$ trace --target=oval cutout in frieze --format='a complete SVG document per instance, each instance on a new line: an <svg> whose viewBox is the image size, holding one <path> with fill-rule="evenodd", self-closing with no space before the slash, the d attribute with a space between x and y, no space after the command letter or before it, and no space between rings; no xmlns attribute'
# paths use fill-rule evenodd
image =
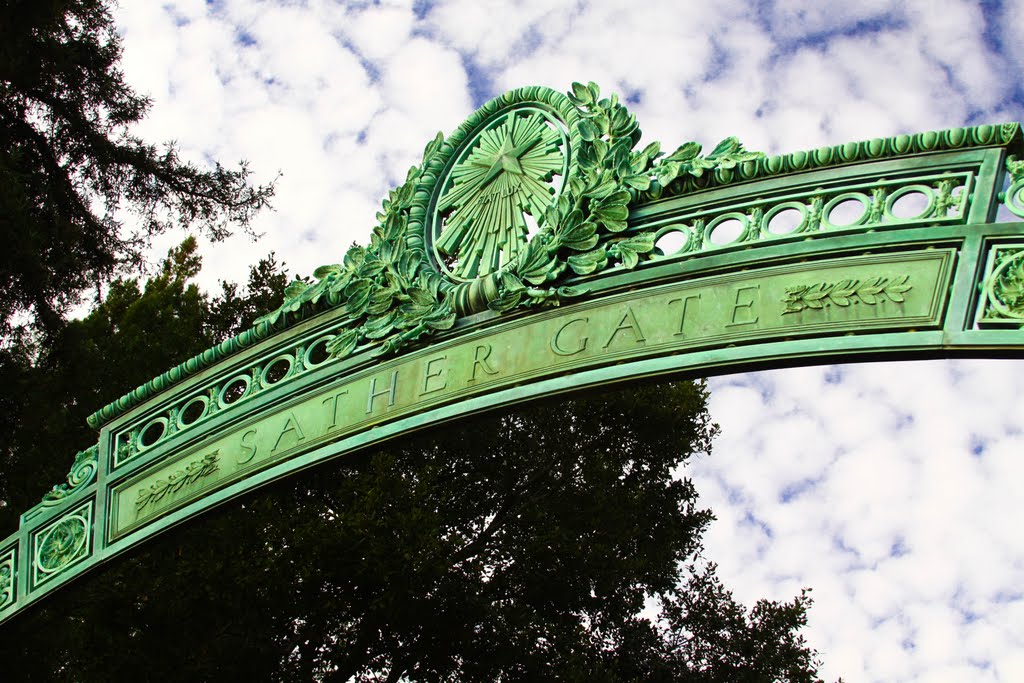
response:
<svg viewBox="0 0 1024 683"><path fill-rule="evenodd" d="M220 403L223 405L231 405L238 401L248 393L250 386L250 379L246 376L239 376L234 378L224 386L220 394Z"/></svg>
<svg viewBox="0 0 1024 683"><path fill-rule="evenodd" d="M267 365L264 369L261 376L262 382L265 386L270 386L275 384L282 380L290 374L294 361L290 356L279 356Z"/></svg>
<svg viewBox="0 0 1024 683"><path fill-rule="evenodd" d="M209 403L207 398L203 396L196 396L185 404L179 414L179 423L183 426L190 426L202 418L207 412Z"/></svg>

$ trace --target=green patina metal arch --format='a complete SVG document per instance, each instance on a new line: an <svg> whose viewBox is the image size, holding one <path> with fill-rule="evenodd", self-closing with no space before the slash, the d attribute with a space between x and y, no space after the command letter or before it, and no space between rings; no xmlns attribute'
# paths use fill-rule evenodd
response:
<svg viewBox="0 0 1024 683"><path fill-rule="evenodd" d="M574 84L568 95L537 87L516 89L484 105L447 139L439 134L425 149L423 161L385 201L368 245L350 249L341 263L318 268L315 284L294 283L284 304L247 331L162 374L89 416L99 441L76 456L67 479L21 516L19 529L0 543L0 621L78 576L161 531L265 483L427 424L548 394L646 376L875 358L1024 354L1024 179L1019 124L961 128L846 144L767 158L727 138L706 155L691 141L664 155L657 142L640 149L637 121L614 96L602 98L596 85ZM533 235L525 229L527 213L537 222Z"/></svg>

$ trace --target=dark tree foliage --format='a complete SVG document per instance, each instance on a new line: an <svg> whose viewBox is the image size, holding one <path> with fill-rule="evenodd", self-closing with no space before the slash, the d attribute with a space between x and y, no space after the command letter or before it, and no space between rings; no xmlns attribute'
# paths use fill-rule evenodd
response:
<svg viewBox="0 0 1024 683"><path fill-rule="evenodd" d="M266 311L280 304L288 277L272 255L251 268L247 288L223 282L221 293L211 299L192 282L201 265L194 238L187 238L181 246L171 251L157 273L142 284L136 279L119 279L111 283L104 301L83 319L67 322L44 347L35 352L13 344L0 350L0 537L17 528L17 516L39 501L47 488L64 481L76 452L96 442L96 433L85 424L87 415L165 370L250 327L264 305L270 304Z"/></svg>
<svg viewBox="0 0 1024 683"><path fill-rule="evenodd" d="M237 335L253 326L256 319L281 305L285 288L295 279L289 277L283 264L277 261L273 252L250 269L247 285L244 288L235 283L222 282L222 292L211 303L210 318L215 327L215 336L224 337Z"/></svg>
<svg viewBox="0 0 1024 683"><path fill-rule="evenodd" d="M750 611L735 602L701 556L701 535L713 516L698 508L694 486L677 472L691 454L708 450L715 428L709 421L703 384L680 383L569 397L443 425L290 478L169 533L51 597L2 628L0 655L26 680L505 681L596 681L801 682L817 680L815 655L799 635L810 600L804 594L787 603L761 601ZM661 605L662 618L653 622L639 615L647 601Z"/></svg>
<svg viewBox="0 0 1024 683"><path fill-rule="evenodd" d="M698 508L696 490L678 472L692 454L708 451L713 434L702 384L681 383L570 397L439 426L287 479L172 530L49 596L0 627L3 680L68 681L168 680L397 681L815 681L816 657L800 636L810 602L805 593L786 603L762 601L749 610L736 603L701 555L701 536L713 516ZM150 105L127 85L119 68L121 47L105 0L4 0L0 10L0 443L0 535L16 529L18 515L64 478L76 451L96 441L84 423L86 415L165 369L250 326L255 316L276 307L287 279L272 257L253 268L246 291L230 283L212 300L190 282L200 266L194 240L186 241L147 282L116 278L138 265L148 238L174 227L195 227L216 240L234 224L246 229L273 189L249 185L247 168L204 170L181 160L172 144L159 149L130 134ZM109 281L107 296L85 320L66 322L62 314L89 289ZM28 338L13 333L25 315L35 328ZM650 603L661 611L654 621L638 615Z"/></svg>
<svg viewBox="0 0 1024 683"><path fill-rule="evenodd" d="M122 49L106 0L4 0L0 5L0 232L4 243L0 255L0 340L11 336L20 317L30 316L37 331L47 335L62 327L62 315L87 290L138 267L149 238L174 226L199 230L215 240L228 235L232 225L247 229L255 213L269 203L272 186L250 186L245 163L233 170L218 165L210 171L180 160L173 143L158 148L131 134L131 126L144 118L151 103L126 84L119 65ZM132 218L127 226L120 221L124 213Z"/></svg>

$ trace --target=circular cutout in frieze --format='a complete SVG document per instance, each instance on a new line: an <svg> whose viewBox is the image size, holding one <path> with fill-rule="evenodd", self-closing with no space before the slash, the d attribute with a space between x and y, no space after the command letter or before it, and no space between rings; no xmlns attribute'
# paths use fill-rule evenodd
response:
<svg viewBox="0 0 1024 683"><path fill-rule="evenodd" d="M797 202L786 202L770 209L764 216L764 232L770 235L782 236L798 232L804 228L807 220L807 207Z"/></svg>
<svg viewBox="0 0 1024 683"><path fill-rule="evenodd" d="M913 185L901 188L889 196L886 203L886 211L893 218L899 220L912 220L924 218L932 212L935 202L935 195L933 189L924 185Z"/></svg>
<svg viewBox="0 0 1024 683"><path fill-rule="evenodd" d="M330 359L331 355L327 348L328 344L334 337L334 335L329 335L318 339L309 346L305 352L304 357L304 362L307 367L315 367L324 363Z"/></svg>
<svg viewBox="0 0 1024 683"><path fill-rule="evenodd" d="M179 422L181 426L189 426L196 422L206 414L208 407L208 399L203 396L196 396L187 402L182 408L179 414Z"/></svg>
<svg viewBox="0 0 1024 683"><path fill-rule="evenodd" d="M274 385L283 379L290 373L294 362L291 356L279 356L272 361L263 369L261 377L262 383L266 386Z"/></svg>
<svg viewBox="0 0 1024 683"><path fill-rule="evenodd" d="M251 381L248 376L241 375L234 378L224 385L220 393L220 403L225 406L233 404L245 396L249 390Z"/></svg>
<svg viewBox="0 0 1024 683"><path fill-rule="evenodd" d="M167 419L163 417L152 419L139 433L138 442L138 446L140 450L148 448L157 443L164 435L167 429Z"/></svg>
<svg viewBox="0 0 1024 683"><path fill-rule="evenodd" d="M840 195L832 199L823 208L823 221L828 227L843 228L857 226L865 223L869 216L870 206L869 200L863 194L850 192Z"/></svg>

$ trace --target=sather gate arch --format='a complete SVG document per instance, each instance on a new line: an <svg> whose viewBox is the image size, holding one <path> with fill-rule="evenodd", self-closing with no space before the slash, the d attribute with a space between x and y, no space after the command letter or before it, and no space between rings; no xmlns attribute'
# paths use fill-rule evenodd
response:
<svg viewBox="0 0 1024 683"><path fill-rule="evenodd" d="M440 135L427 146L423 161L386 200L369 246L350 249L342 263L317 269L315 284L290 286L286 301L253 328L154 378L89 417L99 442L77 455L68 478L22 515L18 531L0 542L0 621L91 568L210 507L301 469L434 422L547 394L646 376L684 373L699 374L813 362L899 357L1020 356L1024 350L1024 174L1020 125L979 126L854 143L771 157L748 151L731 137L706 154L693 142L664 155L656 143L640 149L637 122L614 97L602 99L596 87L575 84L568 96L540 87L518 88L486 104L446 139Z"/></svg>

